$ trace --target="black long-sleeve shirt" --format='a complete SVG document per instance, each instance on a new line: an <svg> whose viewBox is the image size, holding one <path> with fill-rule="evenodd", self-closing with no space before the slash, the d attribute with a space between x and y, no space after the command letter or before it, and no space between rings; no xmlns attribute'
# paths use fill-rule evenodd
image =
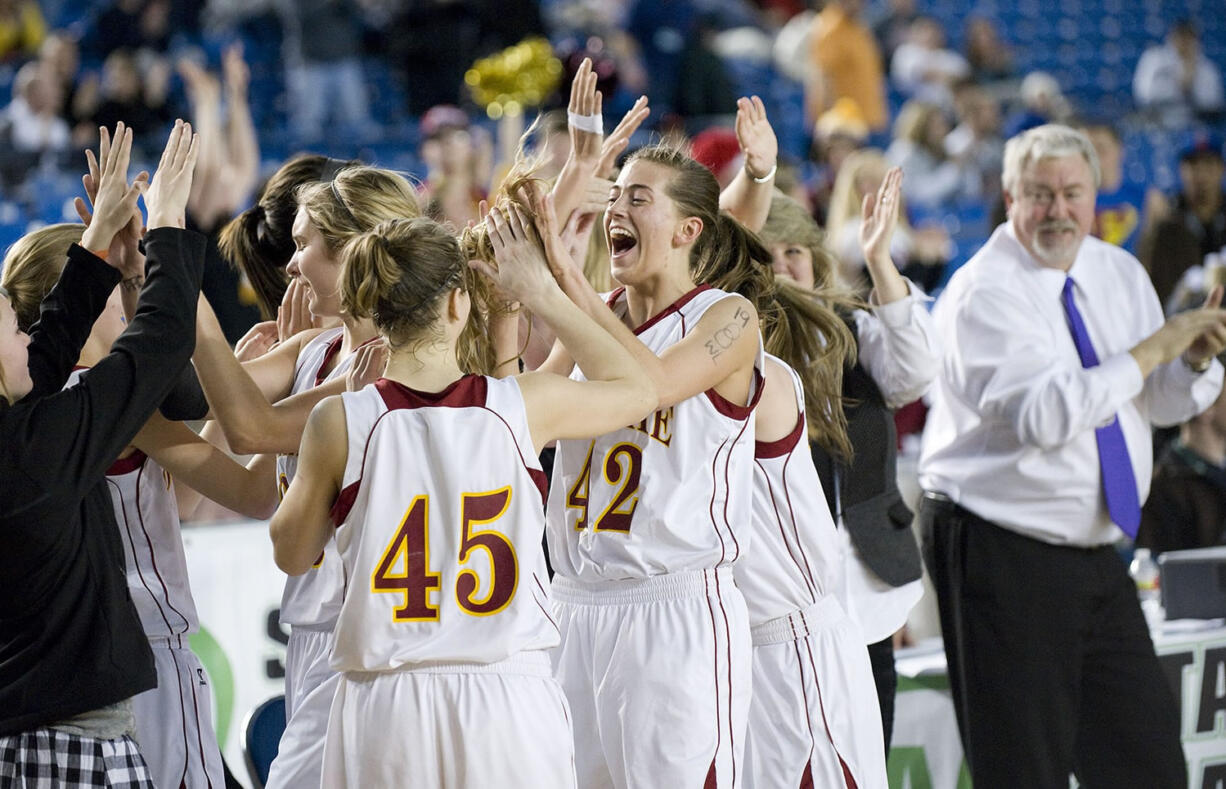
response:
<svg viewBox="0 0 1226 789"><path fill-rule="evenodd" d="M103 475L163 399L194 351L194 318L203 265L204 239L184 231L164 227L147 233L149 273L136 316L108 353L77 386L62 388L94 323L119 278L117 271L75 245L59 283L44 300L28 351L33 392L12 405L0 398L0 736L17 733L121 701L156 684L152 655L126 587L123 551Z"/></svg>

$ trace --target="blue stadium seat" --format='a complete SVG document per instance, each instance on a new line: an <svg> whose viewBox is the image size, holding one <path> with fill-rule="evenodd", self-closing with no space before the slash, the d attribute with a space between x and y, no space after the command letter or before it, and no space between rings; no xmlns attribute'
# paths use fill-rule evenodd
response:
<svg viewBox="0 0 1226 789"><path fill-rule="evenodd" d="M269 768L278 751L281 737L286 725L285 699L283 695L278 695L263 702L255 707L248 716L244 725L243 751L249 773L256 789L263 789L268 779Z"/></svg>

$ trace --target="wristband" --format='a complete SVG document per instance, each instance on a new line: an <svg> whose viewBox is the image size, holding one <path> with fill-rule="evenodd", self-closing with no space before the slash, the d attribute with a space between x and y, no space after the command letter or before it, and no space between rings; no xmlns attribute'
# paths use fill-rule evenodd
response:
<svg viewBox="0 0 1226 789"><path fill-rule="evenodd" d="M601 114L587 115L582 115L569 111L567 113L568 125L585 132L596 134L603 134L603 118Z"/></svg>
<svg viewBox="0 0 1226 789"><path fill-rule="evenodd" d="M777 172L777 161L767 174L761 177L756 177L746 168L746 172L753 181L758 184L763 184L767 183L773 179Z"/></svg>
<svg viewBox="0 0 1226 789"><path fill-rule="evenodd" d="M1187 368L1194 373L1201 374L1207 371L1211 365L1214 357L1207 358L1195 364L1189 361L1185 354L1181 359Z"/></svg>
<svg viewBox="0 0 1226 789"><path fill-rule="evenodd" d="M90 250L90 253L96 257L105 261L108 257L109 249L104 249L99 251Z"/></svg>

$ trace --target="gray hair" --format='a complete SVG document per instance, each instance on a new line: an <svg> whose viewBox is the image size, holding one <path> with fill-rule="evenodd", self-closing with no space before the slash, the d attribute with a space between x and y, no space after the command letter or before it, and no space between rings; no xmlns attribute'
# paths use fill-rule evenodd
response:
<svg viewBox="0 0 1226 789"><path fill-rule="evenodd" d="M1041 159L1077 155L1082 156L1089 166L1096 190L1101 185L1101 168L1096 150L1085 133L1067 126L1058 124L1046 124L1025 131L1009 139L1005 146L1002 179L1003 188L1012 196L1017 197L1015 190L1023 170L1032 163Z"/></svg>

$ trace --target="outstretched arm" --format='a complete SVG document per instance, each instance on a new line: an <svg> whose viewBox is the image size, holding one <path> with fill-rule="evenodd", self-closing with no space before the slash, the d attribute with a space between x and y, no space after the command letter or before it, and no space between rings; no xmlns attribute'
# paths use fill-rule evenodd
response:
<svg viewBox="0 0 1226 789"><path fill-rule="evenodd" d="M304 431L296 476L268 525L278 568L291 575L300 575L308 571L323 551L329 536L335 528L331 520L331 509L340 491L348 455L347 424L341 397L333 397L320 402L311 415Z"/></svg>
<svg viewBox="0 0 1226 789"><path fill-rule="evenodd" d="M763 102L756 96L738 99L735 129L740 148L745 160L743 166L732 181L720 194L720 208L727 211L750 230L757 232L764 226L768 217L777 169L778 144L776 136L767 118Z"/></svg>

